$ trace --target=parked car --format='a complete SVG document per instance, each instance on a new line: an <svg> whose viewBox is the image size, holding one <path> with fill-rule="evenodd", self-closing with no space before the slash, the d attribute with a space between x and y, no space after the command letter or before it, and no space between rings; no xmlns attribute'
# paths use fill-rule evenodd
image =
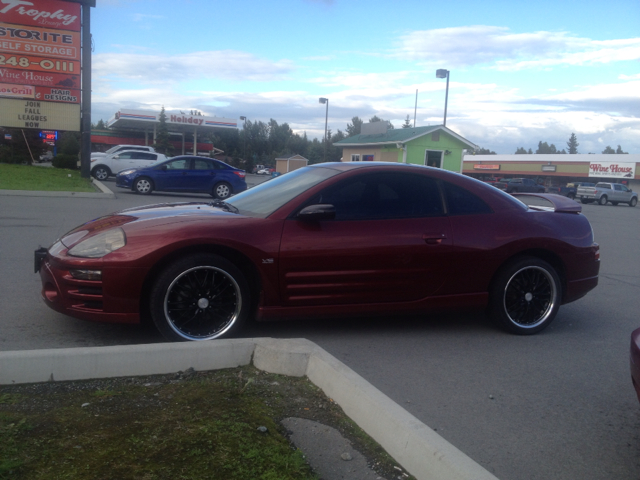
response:
<svg viewBox="0 0 640 480"><path fill-rule="evenodd" d="M91 152L90 156L92 159L106 156L115 154L115 153L126 150L136 150L148 152L155 152L154 148L150 146L132 145L117 145L112 147L104 152Z"/></svg>
<svg viewBox="0 0 640 480"><path fill-rule="evenodd" d="M470 177L430 167L380 162L337 162L305 167L272 179L224 201L162 204L127 209L86 223L65 234L48 249L35 251L35 268L40 273L45 304L67 315L94 321L136 323L149 316L165 337L171 340L207 340L232 335L253 315L262 320L291 317L320 317L409 313L464 309L486 309L496 324L515 334L533 334L549 326L561 305L578 300L598 285L599 245L594 242L592 229L579 204L558 195L524 194L548 202L549 207L529 207L516 198ZM171 172L160 165L143 171ZM197 160L189 157L165 163ZM154 179L142 173L139 178Z"/></svg>
<svg viewBox="0 0 640 480"><path fill-rule="evenodd" d="M223 199L246 190L245 171L231 166L221 161L205 157L187 156L179 156L168 160L159 162L145 168L129 169L119 172L116 178L116 186L129 189L141 194L151 194L154 190L161 191L208 193L215 198Z"/></svg>
<svg viewBox="0 0 640 480"><path fill-rule="evenodd" d="M510 179L503 179L500 181L494 183L495 187L509 193L541 193L545 192L545 187L528 178L514 178Z"/></svg>
<svg viewBox="0 0 640 480"><path fill-rule="evenodd" d="M587 182L571 182L567 184L567 187L573 187L577 189L579 187L583 186L590 187L594 187L595 185L595 183Z"/></svg>
<svg viewBox="0 0 640 480"><path fill-rule="evenodd" d="M582 186L577 188L577 195L583 204L595 202L605 206L610 201L614 206L620 203L626 203L631 207L636 207L638 200L638 194L634 192L625 185L619 183L599 182L593 187Z"/></svg>
<svg viewBox="0 0 640 480"><path fill-rule="evenodd" d="M91 174L98 180L106 180L109 176L114 175L118 172L125 169L145 167L167 159L165 155L153 152L134 150L123 150L103 157L91 158Z"/></svg>
<svg viewBox="0 0 640 480"><path fill-rule="evenodd" d="M636 392L639 402L640 400L640 327L632 332L631 336L630 357L630 367L631 373L632 383Z"/></svg>
<svg viewBox="0 0 640 480"><path fill-rule="evenodd" d="M571 199L575 199L576 195L577 188L573 186L568 186L571 184L567 184L565 187L561 186L551 186L547 187L547 193L551 193L560 195L565 196Z"/></svg>

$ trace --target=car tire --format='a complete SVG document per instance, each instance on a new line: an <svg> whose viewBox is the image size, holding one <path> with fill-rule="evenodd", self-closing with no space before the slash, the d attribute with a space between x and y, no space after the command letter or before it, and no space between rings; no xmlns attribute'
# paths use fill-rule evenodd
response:
<svg viewBox="0 0 640 480"><path fill-rule="evenodd" d="M160 275L153 285L149 298L151 315L155 325L163 336L170 341L202 341L231 336L238 331L251 313L251 298L249 285L243 273L233 263L222 257L214 254L202 253L188 256L169 265Z"/></svg>
<svg viewBox="0 0 640 480"><path fill-rule="evenodd" d="M501 328L511 333L522 335L528 335L540 332L552 322L558 311L562 297L562 288L560 278L554 268L548 263L536 257L527 256L513 260L500 269L492 283L490 294L489 316Z"/></svg>
<svg viewBox="0 0 640 480"><path fill-rule="evenodd" d="M575 194L571 193L570 192L567 196L569 199L574 200L575 200Z"/></svg>
<svg viewBox="0 0 640 480"><path fill-rule="evenodd" d="M231 185L226 182L220 182L215 184L210 195L214 198L224 200L230 197L232 192Z"/></svg>
<svg viewBox="0 0 640 480"><path fill-rule="evenodd" d="M154 188L153 183L151 179L147 177L141 177L136 179L133 187L135 192L141 194L146 195L151 194Z"/></svg>
<svg viewBox="0 0 640 480"><path fill-rule="evenodd" d="M107 179L111 174L109 167L103 165L99 165L95 167L94 167L91 172L92 176L99 181L103 181Z"/></svg>
<svg viewBox="0 0 640 480"><path fill-rule="evenodd" d="M608 200L606 196L604 194L598 201L599 205L605 206L608 202Z"/></svg>
<svg viewBox="0 0 640 480"><path fill-rule="evenodd" d="M629 201L628 205L631 207L635 207L636 206L638 201L636 197L634 197Z"/></svg>

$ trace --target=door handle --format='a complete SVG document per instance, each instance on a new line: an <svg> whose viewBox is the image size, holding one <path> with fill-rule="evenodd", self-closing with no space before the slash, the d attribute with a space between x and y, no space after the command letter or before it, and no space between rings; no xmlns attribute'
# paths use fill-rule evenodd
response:
<svg viewBox="0 0 640 480"><path fill-rule="evenodd" d="M444 234L423 234L423 236L422 237L426 244L431 245L438 245L442 243L442 240L446 239L446 235Z"/></svg>

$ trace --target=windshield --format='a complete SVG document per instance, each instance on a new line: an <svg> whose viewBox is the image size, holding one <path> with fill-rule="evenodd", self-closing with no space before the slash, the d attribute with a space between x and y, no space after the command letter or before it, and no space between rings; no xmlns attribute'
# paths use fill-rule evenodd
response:
<svg viewBox="0 0 640 480"><path fill-rule="evenodd" d="M312 187L331 177L340 173L338 170L324 167L305 167L281 176L276 177L230 198L225 202L236 207L242 215L261 217L266 217L291 200Z"/></svg>

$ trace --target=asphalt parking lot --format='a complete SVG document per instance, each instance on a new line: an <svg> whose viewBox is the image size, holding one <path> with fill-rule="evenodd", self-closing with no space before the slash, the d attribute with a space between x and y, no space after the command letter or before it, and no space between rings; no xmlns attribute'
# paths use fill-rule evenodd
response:
<svg viewBox="0 0 640 480"><path fill-rule="evenodd" d="M248 337L308 338L323 347L500 479L640 479L640 406L631 385L628 363L629 334L640 325L640 207L583 205L583 213L589 218L601 248L602 267L599 287L578 302L562 307L554 323L541 334L527 338L508 335L486 323L481 316L444 316L429 318L392 318L287 322L253 325L244 333ZM66 317L47 308L39 299L40 279L33 272L33 249L50 245L55 238L82 222L124 208L155 202L210 200L210 196L157 194L146 197L118 190L115 199L0 196L0 351L162 342L158 333L139 327L95 324ZM249 176L248 183L266 180L263 176Z"/></svg>

